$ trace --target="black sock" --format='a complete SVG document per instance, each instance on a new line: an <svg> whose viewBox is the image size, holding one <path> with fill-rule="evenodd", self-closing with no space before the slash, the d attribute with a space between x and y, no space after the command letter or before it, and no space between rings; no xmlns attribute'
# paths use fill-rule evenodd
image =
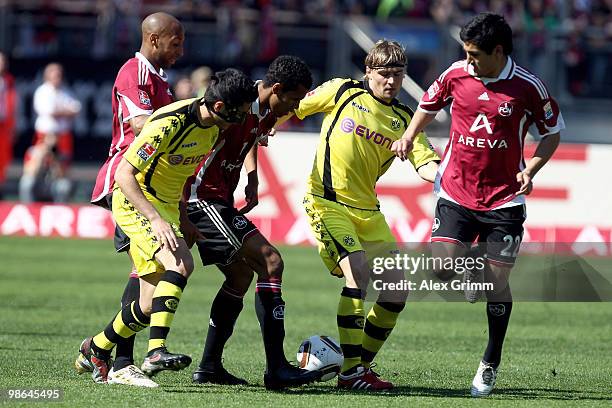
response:
<svg viewBox="0 0 612 408"><path fill-rule="evenodd" d="M285 303L282 298L280 280L272 278L267 281L258 281L256 286L255 303L255 307L261 330L265 349L267 365L267 372L273 371L288 363L284 354L283 344L285 335L284 324L284 313Z"/></svg>
<svg viewBox="0 0 612 408"><path fill-rule="evenodd" d="M135 336L132 336L117 344L116 349L116 358L113 366L116 371L128 366L134 364L134 356L133 358L134 348ZM138 301L140 290L138 277L130 277L124 291L121 301L121 306L123 307L130 304L134 301Z"/></svg>
<svg viewBox="0 0 612 408"><path fill-rule="evenodd" d="M489 338L487 347L483 356L483 361L490 364L494 367L497 368L501 360L502 348L512 309L512 302L487 302L487 311L489 334Z"/></svg>
<svg viewBox="0 0 612 408"><path fill-rule="evenodd" d="M233 333L235 323L243 307L243 298L230 288L223 285L217 294L212 304L208 329L205 346L201 362L199 367L211 371L222 364L221 360L224 347L227 341Z"/></svg>

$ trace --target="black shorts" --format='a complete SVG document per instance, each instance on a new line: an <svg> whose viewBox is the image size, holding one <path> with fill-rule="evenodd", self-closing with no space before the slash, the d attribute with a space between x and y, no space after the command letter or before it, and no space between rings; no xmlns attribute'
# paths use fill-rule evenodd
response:
<svg viewBox="0 0 612 408"><path fill-rule="evenodd" d="M246 238L258 231L255 225L243 215L239 213L237 209L225 203L216 201L200 201L187 203L187 212L190 220L205 237L196 243L198 248L203 265L227 265L231 263L234 256L242 246Z"/></svg>
<svg viewBox="0 0 612 408"><path fill-rule="evenodd" d="M471 210L445 199L441 198L437 202L432 230L431 242L450 242L468 247L478 238L478 242L485 248L488 261L504 266L513 265L517 256L524 231L523 224L526 218L525 204L489 211L479 211Z"/></svg>
<svg viewBox="0 0 612 408"><path fill-rule="evenodd" d="M114 234L114 245L117 252L125 252L129 251L130 245L130 239L124 232L120 227L120 226L116 224ZM112 211L112 193L105 197L107 205L109 210Z"/></svg>

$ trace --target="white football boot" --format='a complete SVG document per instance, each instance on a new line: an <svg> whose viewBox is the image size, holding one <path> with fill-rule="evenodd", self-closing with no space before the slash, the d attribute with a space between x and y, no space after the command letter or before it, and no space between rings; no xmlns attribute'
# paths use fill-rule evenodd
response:
<svg viewBox="0 0 612 408"><path fill-rule="evenodd" d="M471 388L471 397L483 397L487 396L492 392L496 382L497 370L490 365L486 364L481 361L478 368L477 372L473 380Z"/></svg>
<svg viewBox="0 0 612 408"><path fill-rule="evenodd" d="M135 386L140 387L147 387L152 388L160 386L144 374L139 368L134 365L130 365L117 371L115 371L113 367L108 374L107 384L118 384Z"/></svg>

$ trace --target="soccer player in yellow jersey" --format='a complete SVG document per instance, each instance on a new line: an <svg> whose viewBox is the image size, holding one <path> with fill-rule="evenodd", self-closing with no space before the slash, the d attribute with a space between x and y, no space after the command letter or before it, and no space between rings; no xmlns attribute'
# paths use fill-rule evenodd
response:
<svg viewBox="0 0 612 408"><path fill-rule="evenodd" d="M392 384L379 378L371 369L371 363L395 325L398 315L405 305L405 293L393 301L380 297L365 317L364 300L370 273L364 243L393 243L395 240L381 212L375 191L375 183L390 167L395 156L391 149L392 143L401 137L412 117L412 110L396 99L405 74L406 56L402 46L395 41L381 40L376 43L365 58L366 74L363 81L348 79L333 79L323 84L306 96L295 113L300 119L316 113L324 113L320 139L304 203L311 227L318 241L320 256L332 274L346 279L339 302L337 320L340 340L345 360L337 383L340 388L368 390L392 389ZM422 132L416 139L408 158L423 179L434 182L439 158Z"/></svg>
<svg viewBox="0 0 612 408"><path fill-rule="evenodd" d="M169 353L166 348L166 338L188 278L194 267L192 256L180 230L179 204L186 179L194 173L196 167L215 144L220 132L232 123L241 123L257 96L257 91L253 82L239 70L228 69L217 74L203 97L179 101L157 110L147 121L143 129L124 155L116 172L112 208L113 215L117 223L130 238L133 250L132 255L140 277L140 299L124 307L104 330L95 336L84 341L85 355L93 367L93 378L98 382L106 382L111 365L110 353L115 345L134 335L150 324L150 336L147 356L141 370L151 376L162 370L179 370L191 364L191 358L186 355Z"/></svg>

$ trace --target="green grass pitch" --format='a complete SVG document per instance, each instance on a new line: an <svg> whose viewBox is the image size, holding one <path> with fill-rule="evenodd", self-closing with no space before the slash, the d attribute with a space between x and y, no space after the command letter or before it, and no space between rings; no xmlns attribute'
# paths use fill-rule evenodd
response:
<svg viewBox="0 0 612 408"><path fill-rule="evenodd" d="M441 303L409 303L397 327L377 359L379 373L396 384L396 390L383 394L335 391L334 381L280 393L267 392L263 387L264 354L251 291L246 297L244 310L225 352L225 365L229 370L246 378L253 385L244 387L200 386L191 383L192 367L179 373L163 373L156 378L162 387L150 389L94 384L88 375L77 376L72 366L81 340L100 331L118 309L119 301L126 280L127 256L113 254L111 243L104 241L16 238L0 237L0 388L61 388L64 394L62 402L41 402L39 406L179 406L183 408L209 406L239 407L276 406L298 407L485 406L610 406L612 399L612 303L515 303L505 347L505 352L495 393L484 401L469 398L469 386L486 343L486 319L483 304ZM283 287L287 308L285 349L289 359L294 359L300 341L313 334L327 334L336 337L335 316L341 281L327 275L313 248L281 247L286 267ZM187 287L169 337L170 349L192 355L196 366L203 346L211 301L223 278L216 269L198 266ZM136 345L137 361L143 361L147 335L140 335ZM0 405L13 405L5 400Z"/></svg>

